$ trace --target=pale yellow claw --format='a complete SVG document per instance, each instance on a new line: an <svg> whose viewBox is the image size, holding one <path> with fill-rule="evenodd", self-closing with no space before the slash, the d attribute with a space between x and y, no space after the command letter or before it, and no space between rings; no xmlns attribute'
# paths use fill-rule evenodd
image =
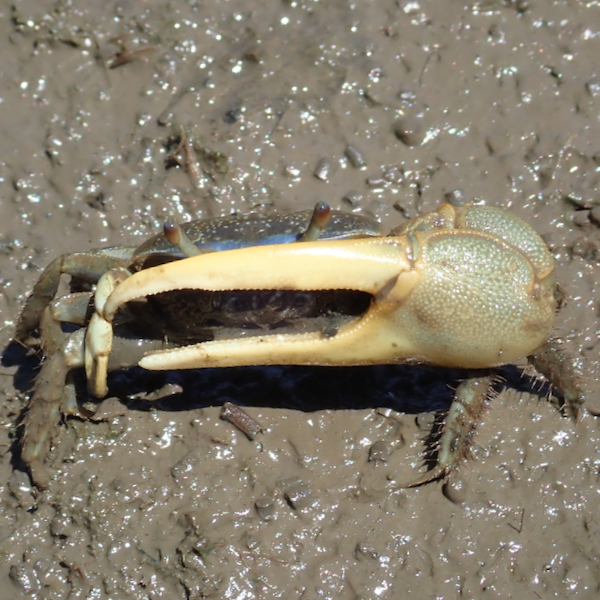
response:
<svg viewBox="0 0 600 600"><path fill-rule="evenodd" d="M195 289L214 291L256 289L293 290L356 290L373 295L371 307L360 319L342 326L333 338L324 338L316 334L271 335L259 340L235 339L200 344L153 354L142 360L141 366L153 369L173 369L261 364L315 364L333 366L392 363L412 361L450 367L485 368L507 364L527 356L544 343L553 328L556 305L553 273L546 268L546 261L535 253L537 260L546 269L540 276L527 256L511 243L515 237L522 246L539 248L538 235L511 214L520 231L519 236L505 235L508 241L484 231L449 228L449 213L454 208L444 205L445 226L440 228L418 225L406 235L384 238L263 246L199 256L139 272L116 288L106 302L103 315L109 323L122 305L134 300L174 290ZM499 211L502 221L507 222L506 213ZM524 231L534 240L527 241Z"/></svg>
<svg viewBox="0 0 600 600"><path fill-rule="evenodd" d="M96 397L103 398L108 392L107 380L108 370L108 363L112 347L113 339L112 323L107 322L102 316L103 309L112 292L124 281L131 276L131 272L124 268L119 267L110 270L102 276L98 282L94 299L95 311L91 318L87 328L85 344L85 369L89 392Z"/></svg>

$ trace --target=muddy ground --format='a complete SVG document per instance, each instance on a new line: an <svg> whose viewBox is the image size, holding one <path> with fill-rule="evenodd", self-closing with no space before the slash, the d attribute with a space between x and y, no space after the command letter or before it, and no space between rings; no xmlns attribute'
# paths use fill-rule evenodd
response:
<svg viewBox="0 0 600 600"><path fill-rule="evenodd" d="M226 599L597 598L600 591L600 341L600 196L598 190L600 155L600 7L596 1L523 0L347 2L127 0L110 2L0 1L0 264L1 422L0 598L222 598ZM558 330L583 377L587 408L576 425L535 393L541 384L507 370L511 385L492 404L477 434L473 457L448 487L435 483L404 491L397 487L423 469L422 451L436 411L447 410L459 373L408 367L350 369L266 368L150 374L137 370L110 379L111 391L95 422L73 419L63 424L48 461L54 476L47 490L36 491L19 461L17 424L37 370L37 361L9 341L23 304L42 268L61 253L107 245L136 244L160 230L163 219L296 210L326 199L333 207L375 216L388 229L449 199L507 207L526 219L547 239L569 300L558 319ZM244 406L264 429L253 442L218 416L225 399ZM185 131L193 159L187 169L176 140ZM90 402L82 386L79 401Z"/></svg>

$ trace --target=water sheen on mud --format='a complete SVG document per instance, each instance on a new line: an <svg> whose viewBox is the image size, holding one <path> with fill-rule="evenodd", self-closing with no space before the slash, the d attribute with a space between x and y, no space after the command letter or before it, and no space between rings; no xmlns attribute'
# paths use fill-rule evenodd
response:
<svg viewBox="0 0 600 600"><path fill-rule="evenodd" d="M266 2L157 0L104 2L43 0L0 3L0 126L3 138L0 159L0 346L6 349L23 303L43 267L62 253L102 246L135 245L160 232L166 218L184 222L203 216L310 209L321 199L340 209L376 216L387 231L445 201L485 203L513 210L541 233L552 250L568 301L558 317L558 333L583 372L587 409L576 425L534 394L542 384L509 368L502 373L513 386L495 399L476 434L473 457L450 483L399 490L423 465L424 440L435 425L434 411L446 411L461 373L407 366L342 369L274 367L155 373L134 369L109 378L110 397L100 402L88 397L79 379L79 401L98 411L92 420L72 419L63 425L49 460L55 476L47 490L38 493L15 461L16 425L37 371L36 360L14 345L5 351L1 373L0 544L0 599L126 598L321 599L472 598L596 598L600 584L599 474L600 470L600 203L598 183L600 13L597 2L525 1ZM253 442L218 415L224 400L241 405L263 428Z"/></svg>

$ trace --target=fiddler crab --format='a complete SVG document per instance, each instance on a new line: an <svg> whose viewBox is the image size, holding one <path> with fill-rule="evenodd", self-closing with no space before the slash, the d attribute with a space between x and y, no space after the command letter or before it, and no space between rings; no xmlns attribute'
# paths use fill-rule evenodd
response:
<svg viewBox="0 0 600 600"><path fill-rule="evenodd" d="M15 340L27 345L40 345L44 358L23 423L22 458L38 488L47 487L50 475L44 463L62 415L81 415L75 395L72 370L84 367L89 393L100 398L107 394L107 372L137 365L150 371L255 365L302 365L339 366L412 363L473 370L457 388L439 440L436 466L406 486L418 485L447 476L468 455L473 434L497 382L491 369L525 358L561 392L565 409L575 417L582 401L579 385L569 361L560 353L557 342L550 337L562 295L555 278L553 258L541 237L523 220L499 207L446 204L382 236L379 224L365 217L331 210L326 203L318 203L314 210L275 216L250 215L194 221L180 227L167 223L164 232L135 247L117 247L64 255L53 261L43 272L28 299L17 326ZM61 274L69 274L73 281L95 283L95 290L55 298ZM73 333L64 333L62 323L80 326Z"/></svg>

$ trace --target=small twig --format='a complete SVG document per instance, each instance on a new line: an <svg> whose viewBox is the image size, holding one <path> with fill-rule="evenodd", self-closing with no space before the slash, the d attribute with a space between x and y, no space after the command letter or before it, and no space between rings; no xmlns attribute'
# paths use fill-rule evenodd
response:
<svg viewBox="0 0 600 600"><path fill-rule="evenodd" d="M259 423L238 406L230 402L225 402L220 413L220 418L231 423L246 435L250 440L254 440L257 435L262 432L262 428Z"/></svg>
<svg viewBox="0 0 600 600"><path fill-rule="evenodd" d="M183 151L185 159L185 169L195 190L201 190L204 186L202 180L202 176L201 172L192 142L181 125L181 138L183 146Z"/></svg>
<svg viewBox="0 0 600 600"><path fill-rule="evenodd" d="M110 40L111 43L118 44L119 50L113 59L108 61L107 65L109 69L113 69L117 67L128 63L138 58L140 54L154 50L156 48L151 45L143 46L132 50L128 50L122 37L118 37Z"/></svg>
<svg viewBox="0 0 600 600"><path fill-rule="evenodd" d="M180 132L179 137L179 142L176 148L169 153L169 160L181 167L183 167L187 174L194 190L200 190L204 188L202 177L202 172L197 159L193 144L186 132L183 126L179 125ZM181 152L183 155L183 160L180 156Z"/></svg>
<svg viewBox="0 0 600 600"><path fill-rule="evenodd" d="M523 529L524 517L524 511L525 513L524 507L521 511L520 523L518 527L514 525L511 523L507 523L508 525L520 534L521 533Z"/></svg>

